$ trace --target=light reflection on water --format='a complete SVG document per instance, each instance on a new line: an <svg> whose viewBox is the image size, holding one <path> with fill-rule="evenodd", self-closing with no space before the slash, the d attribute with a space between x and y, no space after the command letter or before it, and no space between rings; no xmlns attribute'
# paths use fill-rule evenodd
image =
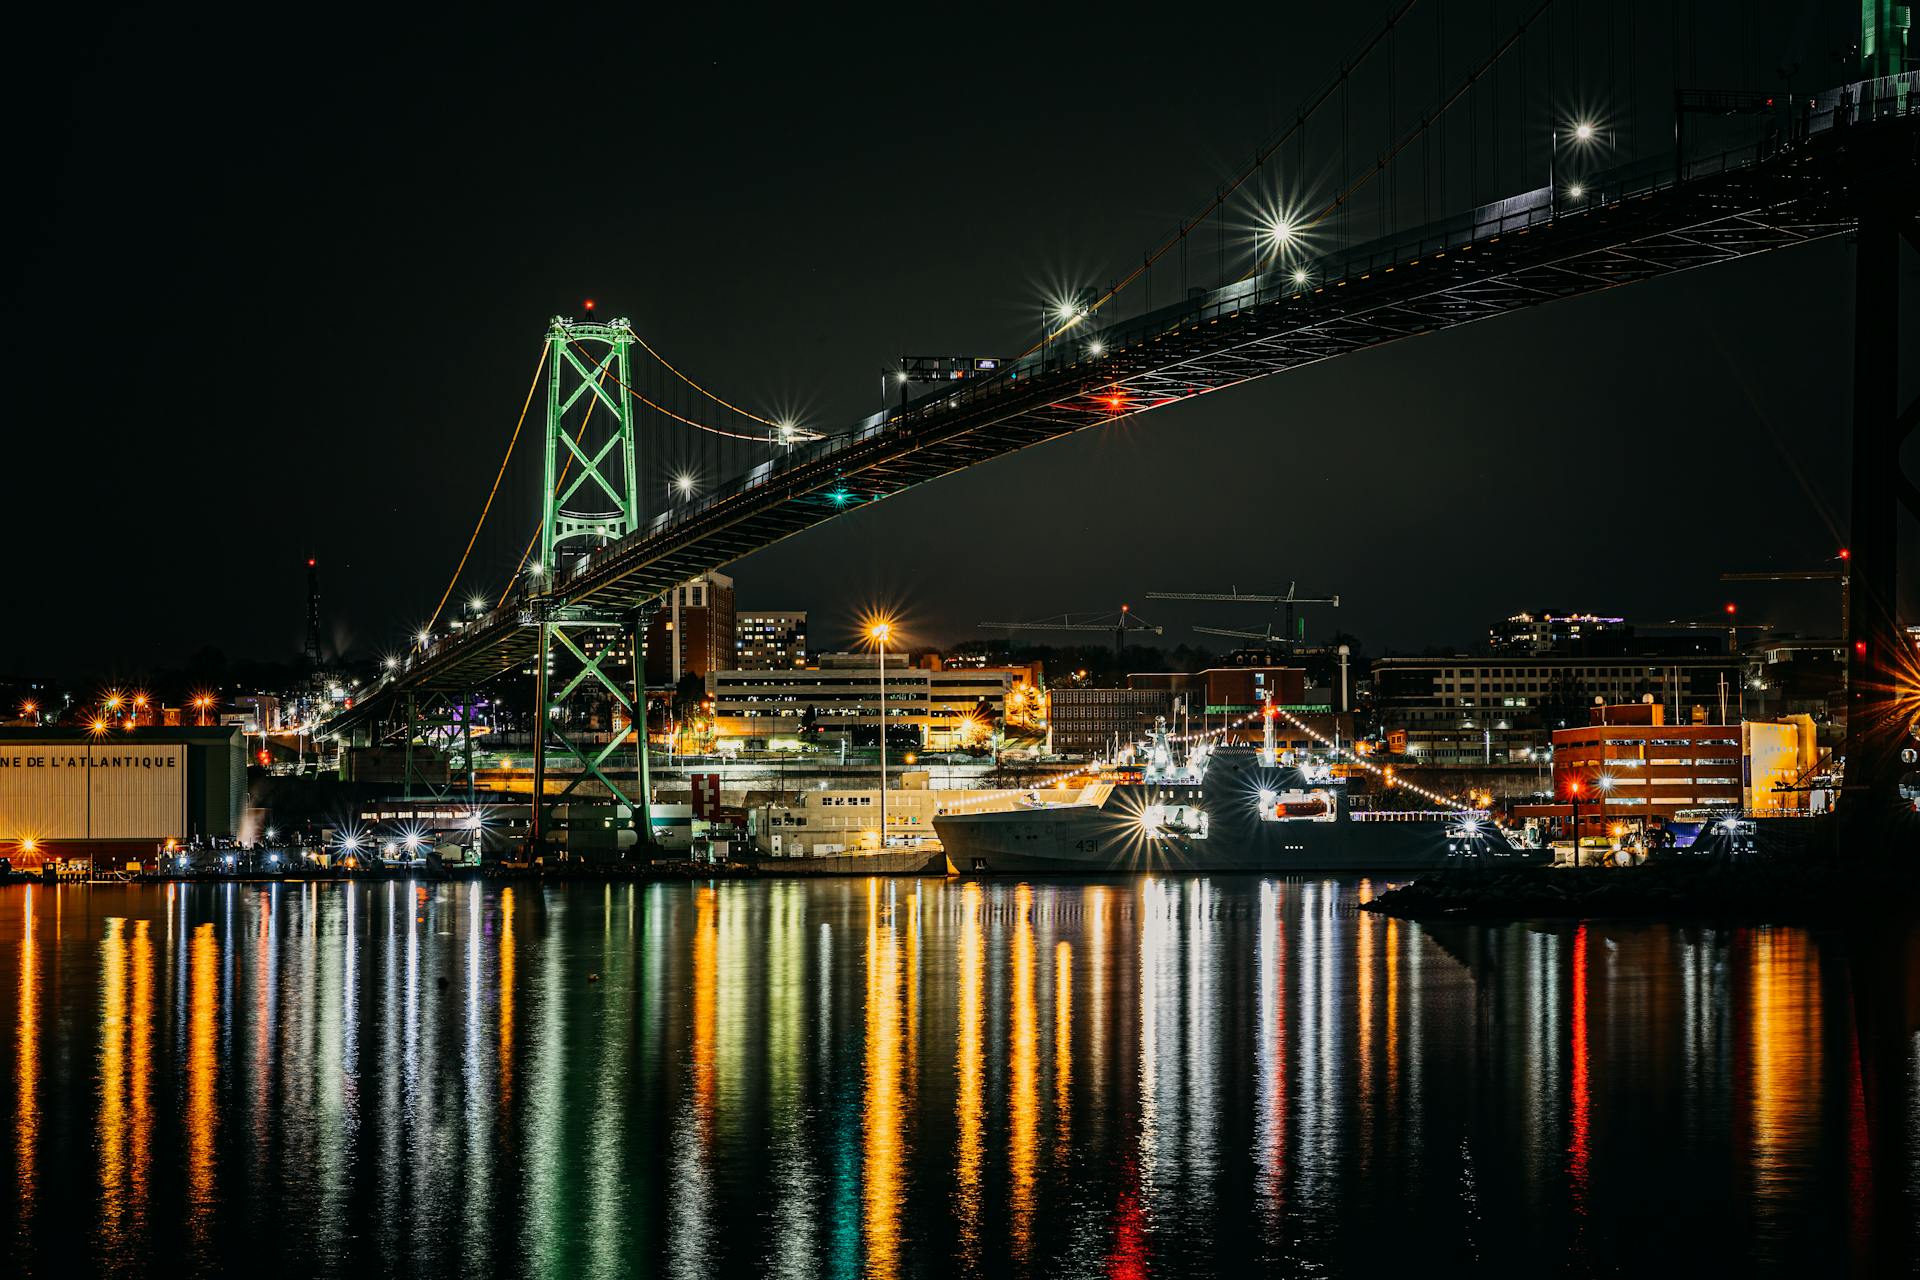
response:
<svg viewBox="0 0 1920 1280"><path fill-rule="evenodd" d="M1547 1265L1594 1270L1779 1261L1879 1263L1907 1242L1884 1212L1914 1199L1912 935L1863 965L1860 948L1791 928L1409 924L1353 910L1379 884L1159 876L1092 883L895 880L505 888L392 884L22 888L0 892L0 1025L11 1027L9 1254L13 1272L225 1270L339 1274L1171 1275L1245 1271Z"/></svg>

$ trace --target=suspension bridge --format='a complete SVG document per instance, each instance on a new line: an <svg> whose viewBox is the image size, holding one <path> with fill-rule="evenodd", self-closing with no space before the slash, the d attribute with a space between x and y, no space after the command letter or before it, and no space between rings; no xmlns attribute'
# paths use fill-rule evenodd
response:
<svg viewBox="0 0 1920 1280"><path fill-rule="evenodd" d="M1380 234L1333 248L1316 242L1320 225L1355 208L1355 194L1425 146L1444 117L1521 46L1547 3L1519 22L1407 129L1393 134L1318 214L1268 215L1247 262L1222 261L1210 287L1190 287L1185 260L1209 217L1221 222L1237 193L1283 157L1413 7L1407 3L1215 200L1108 290L1066 299L1025 355L981 362L914 396L902 366L899 401L840 431L826 433L744 408L693 380L643 340L626 319L552 318L521 424L544 388L539 523L499 593L474 598L438 626L479 538L478 526L433 618L371 688L322 727L348 743L405 745L409 794L416 790L415 743L443 748L472 798L474 691L508 672L530 673L541 732L532 755L535 794L551 804L594 777L645 826L649 767L644 733L614 732L590 742L567 726L568 701L591 694L631 725L645 715L641 657L647 611L672 587L842 514L988 460L1287 370L1552 302L1848 234L1856 239L1852 725L1889 725L1897 714L1906 645L1893 618L1897 508L1920 510L1920 492L1900 474L1898 451L1920 408L1897 405L1898 257L1902 241L1920 247L1920 72L1899 72L1792 98L1757 90L1675 92L1672 147L1630 160L1593 155L1595 125L1557 118L1548 143L1547 183L1393 228L1382 204ZM1859 778L1881 788L1895 775L1892 734L1849 745ZM1752 123L1752 138L1702 154L1697 119ZM1183 287L1175 301L1152 305L1151 274L1179 257ZM684 462L688 438L706 443L698 480ZM547 784L549 755L566 762L559 792ZM543 804L534 805L533 839L543 838Z"/></svg>

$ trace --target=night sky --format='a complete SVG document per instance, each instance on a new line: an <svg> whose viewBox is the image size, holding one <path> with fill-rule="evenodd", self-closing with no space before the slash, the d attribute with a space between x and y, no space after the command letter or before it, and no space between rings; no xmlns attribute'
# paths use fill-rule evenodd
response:
<svg viewBox="0 0 1920 1280"><path fill-rule="evenodd" d="M359 657L400 647L446 587L524 398L547 317L590 298L726 397L830 431L876 408L878 371L903 353L1016 354L1034 340L1048 296L1109 282L1210 196L1384 18L1386 4L1169 9L969 9L836 25L826 9L721 12L707 25L549 15L400 17L315 10L73 12L16 34L7 76L13 152L4 312L9 411L0 481L11 545L0 674L133 671L215 645L232 656L291 657L302 643L307 555L321 560L330 644ZM1189 621L1259 627L1257 612L1180 612L1140 602L1145 591L1285 587L1343 595L1337 623L1376 652L1475 642L1493 617L1548 604L1656 620L1706 615L1737 598L1746 617L1814 631L1838 625L1830 587L1728 591L1722 569L1821 567L1845 541L1852 250L1837 240L1569 302L1318 365L1001 460L841 519L734 565L741 607L812 609L817 649L849 642L858 613L884 602L922 643L973 638L975 621L1135 605L1179 642ZM1605 123L1621 156L1664 153L1672 83L1780 87L1773 68L1797 62L1797 89L1838 81L1857 4L1557 5L1554 98ZM1416 222L1434 184L1449 207L1544 184L1548 47L1531 52L1523 98L1517 57L1435 145L1396 165L1389 217ZM1401 133L1519 17L1510 3L1419 4L1394 42L1391 105ZM497 589L531 526L534 470L517 469L460 592ZM1313 208L1340 185L1337 113L1303 157L1263 178L1259 197ZM1355 81L1348 134L1356 168L1385 135L1387 67ZM1364 239L1380 212L1372 190L1321 234ZM1495 112L1535 122L1527 154L1494 140ZM1244 211L1226 224L1228 250L1244 254L1257 229ZM1920 258L1907 256L1907 318L1913 324Z"/></svg>

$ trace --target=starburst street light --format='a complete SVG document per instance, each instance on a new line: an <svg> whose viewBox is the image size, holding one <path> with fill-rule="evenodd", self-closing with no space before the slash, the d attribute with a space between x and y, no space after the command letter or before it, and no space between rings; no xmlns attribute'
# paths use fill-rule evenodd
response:
<svg viewBox="0 0 1920 1280"><path fill-rule="evenodd" d="M487 601L481 596L476 594L470 598L469 603L470 611L477 615L485 612L487 607Z"/></svg>
<svg viewBox="0 0 1920 1280"><path fill-rule="evenodd" d="M878 661L879 743L880 787L879 822L879 847L883 852L887 846L887 753L888 710L886 702L885 669L887 647L894 629L894 621L890 618L882 616L873 619L865 628L866 637L876 646Z"/></svg>
<svg viewBox="0 0 1920 1280"><path fill-rule="evenodd" d="M695 479L690 473L682 472L674 476L673 487L680 497L684 499L693 493L695 486Z"/></svg>
<svg viewBox="0 0 1920 1280"><path fill-rule="evenodd" d="M1289 219L1281 218L1270 224L1267 230L1268 237L1276 247L1285 247L1293 243L1297 235L1297 229Z"/></svg>
<svg viewBox="0 0 1920 1280"><path fill-rule="evenodd" d="M1304 287L1309 281L1309 272L1303 267L1295 269L1292 275L1292 280L1295 285Z"/></svg>
<svg viewBox="0 0 1920 1280"><path fill-rule="evenodd" d="M1554 123L1550 135L1549 160L1549 216L1557 216L1557 205L1560 188L1557 176L1559 153L1563 139L1585 145L1595 144L1598 140L1597 127L1590 121L1574 121L1570 126ZM1568 198L1578 200L1584 196L1586 190L1582 184L1574 183L1565 188Z"/></svg>

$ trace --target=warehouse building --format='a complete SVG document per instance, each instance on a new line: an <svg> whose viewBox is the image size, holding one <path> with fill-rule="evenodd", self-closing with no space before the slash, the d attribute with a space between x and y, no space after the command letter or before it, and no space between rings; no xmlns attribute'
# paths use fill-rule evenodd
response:
<svg viewBox="0 0 1920 1280"><path fill-rule="evenodd" d="M79 728L0 728L0 857L10 858L16 869L31 868L47 858L142 859L171 839L183 842L229 839L239 834L246 798L246 764L241 730L234 727L140 726L95 734Z"/></svg>

